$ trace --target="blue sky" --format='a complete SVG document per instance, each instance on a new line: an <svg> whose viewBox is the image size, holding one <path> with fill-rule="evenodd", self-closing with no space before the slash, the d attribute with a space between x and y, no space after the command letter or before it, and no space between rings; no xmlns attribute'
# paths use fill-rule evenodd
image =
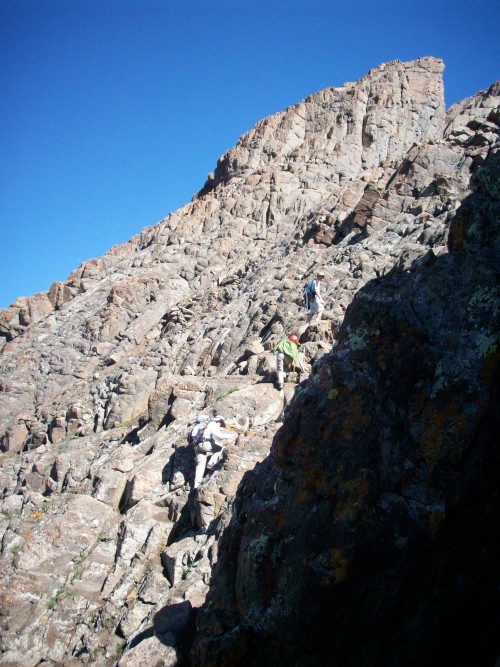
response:
<svg viewBox="0 0 500 667"><path fill-rule="evenodd" d="M123 242L189 201L215 166L218 158L258 121L323 88L356 80L383 62L433 55L445 60L445 92L447 106L488 86L500 77L500 1L376 0L162 0L2 0L0 4L0 83L2 93L0 135L0 307L6 307L17 298L48 289L54 281L62 281L85 260L103 255L112 245Z"/></svg>

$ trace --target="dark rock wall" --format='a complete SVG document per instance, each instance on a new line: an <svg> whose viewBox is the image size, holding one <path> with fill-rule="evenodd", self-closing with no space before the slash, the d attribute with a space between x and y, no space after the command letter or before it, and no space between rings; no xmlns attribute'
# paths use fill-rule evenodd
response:
<svg viewBox="0 0 500 667"><path fill-rule="evenodd" d="M207 666L314 665L398 667L402 665L494 665L500 652L498 639L500 563L498 472L500 468L499 427L500 296L499 291L500 153L490 155L475 177L475 189L458 210L449 230L449 253L435 258L431 253L411 269L374 280L361 289L346 313L336 348L317 364L309 381L302 384L273 443L271 455L242 482L232 522L223 537L211 591L198 619L199 631L192 654L193 664Z"/></svg>

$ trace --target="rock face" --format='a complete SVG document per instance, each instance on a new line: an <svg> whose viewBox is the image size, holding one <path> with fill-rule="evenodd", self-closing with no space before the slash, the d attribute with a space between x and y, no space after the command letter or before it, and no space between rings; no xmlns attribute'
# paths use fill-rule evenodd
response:
<svg viewBox="0 0 500 667"><path fill-rule="evenodd" d="M475 175L476 193L466 198L451 224L447 254L433 258L413 272L395 272L360 289L348 310L334 351L320 360L308 381L297 390L268 458L254 473L245 477L235 503L235 517L223 536L211 592L200 617L194 665L395 665L490 664L498 658L498 638L493 620L498 618L499 540L493 528L500 519L500 498L497 482L500 459L498 444L500 381L500 284L497 276L500 245L500 152L490 156Z"/></svg>
<svg viewBox="0 0 500 667"><path fill-rule="evenodd" d="M0 369L2 664L176 665L189 660L200 665L271 664L285 654L290 665L321 664L331 654L338 664L395 665L429 658L426 641L434 633L447 648L458 614L442 602L444 593L459 605L469 594L475 627L494 612L495 544L488 532L498 508L491 474L497 462L492 444L498 388L498 203L499 83L444 111L440 60L426 57L414 62L384 64L359 81L323 91L261 122L224 156L192 202L101 258L87 262L47 293L19 299L0 314L0 334L4 339ZM201 412L224 415L231 435L223 458L193 491L194 456L186 441L187 425ZM313 368L311 377L291 375L283 393L273 388L275 343L294 330L301 334L303 358ZM320 267L326 274L323 294L328 305L321 323L306 329L302 295L303 283ZM494 654L487 631L473 640ZM203 606L215 564L218 568L207 604ZM453 646L456 655L471 647L458 640Z"/></svg>

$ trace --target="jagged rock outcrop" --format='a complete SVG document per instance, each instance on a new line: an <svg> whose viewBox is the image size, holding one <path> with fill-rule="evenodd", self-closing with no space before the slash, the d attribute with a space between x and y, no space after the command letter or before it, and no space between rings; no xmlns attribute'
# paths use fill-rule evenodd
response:
<svg viewBox="0 0 500 667"><path fill-rule="evenodd" d="M395 62L380 66L359 81L323 91L261 122L220 159L215 171L190 203L103 257L85 263L47 293L20 299L0 314L0 335L5 340L0 367L0 449L2 565L2 652L5 665L59 664L137 665L155 661L174 665L188 658L197 609L202 606L239 483L254 484L245 475L266 457L299 378L292 375L283 395L273 388L274 345L293 329L302 335L304 359L312 366L336 345L334 355L360 352L381 334L362 320L369 313L350 303L370 303L386 284L403 304L423 272L446 268L454 255L474 256L458 247L468 239L456 209L470 197L476 172L488 198L494 196L493 155L498 146L500 83L444 111L441 60L423 58L411 63ZM187 426L200 411L224 414L233 433L224 458L195 492L191 490L195 462L186 440ZM322 324L306 329L301 290L306 278L320 267L324 270L327 307ZM206 635L197 648L199 660L218 660L215 644ZM315 387L329 360L314 370L312 383L302 385L294 406ZM345 388L355 387L363 372L345 362ZM474 298L471 312L495 303L495 292ZM442 289L424 292L430 312L442 301ZM397 346L386 345L385 364L397 366ZM447 309L449 327L458 321L459 307ZM332 384L328 406L340 401ZM348 405L343 406L346 435L349 431ZM387 318L401 317L384 302ZM477 342L493 344L485 330ZM349 419L360 415L361 396ZM282 493L272 488L272 504ZM55 552L61 567L50 566ZM398 292L404 277L408 291ZM269 492L255 488L256 497ZM230 615L229 626L240 623Z"/></svg>

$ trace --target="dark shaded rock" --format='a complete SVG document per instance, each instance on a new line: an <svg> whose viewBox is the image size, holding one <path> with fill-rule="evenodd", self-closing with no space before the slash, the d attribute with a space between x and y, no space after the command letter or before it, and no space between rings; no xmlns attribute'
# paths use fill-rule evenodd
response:
<svg viewBox="0 0 500 667"><path fill-rule="evenodd" d="M200 630L193 649L193 664L219 666L276 664L397 667L401 665L494 664L500 649L496 628L500 617L498 594L500 545L496 528L500 519L499 467L500 309L498 214L499 154L490 156L476 176L477 192L466 199L451 225L449 251L412 273L395 273L361 288L347 312L336 349L317 363L311 379L297 391L267 460L243 480L235 505L235 516L223 537L213 585L198 620Z"/></svg>

